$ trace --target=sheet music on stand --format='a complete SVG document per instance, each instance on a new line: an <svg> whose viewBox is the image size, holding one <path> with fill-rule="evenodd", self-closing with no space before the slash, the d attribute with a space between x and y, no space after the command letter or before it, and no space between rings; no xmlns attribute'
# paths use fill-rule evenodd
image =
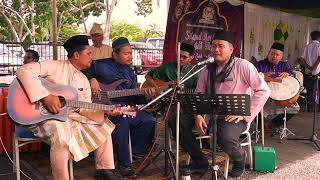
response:
<svg viewBox="0 0 320 180"><path fill-rule="evenodd" d="M244 94L218 94L214 95L206 94L202 94L178 93L174 101L179 100L182 108L186 111L190 112L193 114L207 114L212 113L218 115L234 115L249 116L251 115L250 110L250 95ZM160 100L169 102L170 98L165 97Z"/></svg>
<svg viewBox="0 0 320 180"><path fill-rule="evenodd" d="M251 115L250 110L250 95L244 94L218 94L214 95L208 94L186 94L180 93L182 94L177 94L177 99L180 103L182 108L186 111L193 114L209 114L213 116L210 119L211 123L210 122L213 132L212 145L213 143L212 157L212 162L211 167L212 177L210 178L217 180L218 178L219 167L216 162L216 155L217 139L216 141L217 133L217 118L213 118L216 114L217 116L224 115L230 115L249 116ZM204 173L200 178L206 174Z"/></svg>

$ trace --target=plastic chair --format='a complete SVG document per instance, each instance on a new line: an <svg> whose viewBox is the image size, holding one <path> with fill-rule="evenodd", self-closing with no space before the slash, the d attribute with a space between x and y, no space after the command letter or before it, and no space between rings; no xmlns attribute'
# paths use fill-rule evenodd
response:
<svg viewBox="0 0 320 180"><path fill-rule="evenodd" d="M20 126L16 126L15 131L13 137L13 160L14 164L13 168L13 172L16 173L16 179L19 180L20 180L20 165L19 148L30 143L39 142L41 142L41 139L34 136L31 130L25 127ZM72 180L73 180L73 163L72 159L69 159L68 165L69 167L69 179Z"/></svg>
<svg viewBox="0 0 320 180"><path fill-rule="evenodd" d="M248 146L249 157L249 161L250 169L251 171L253 168L253 158L252 151L251 136L250 131L249 133L251 123L248 123L247 126L246 130L241 134L243 134L247 136L245 139L246 141L241 143L241 147ZM230 160L228 155L226 153L225 156L225 166L224 175L227 180L228 174L229 164L229 160ZM200 148L202 148L202 139L209 139L212 137L210 136L200 136L195 138L200 141ZM187 163L188 166L190 162L190 156L188 156Z"/></svg>
<svg viewBox="0 0 320 180"><path fill-rule="evenodd" d="M129 134L128 139L129 137L128 141L129 139L128 143L129 149L129 157L132 164L133 160L132 153L132 148L131 141L130 128L129 130Z"/></svg>
<svg viewBox="0 0 320 180"><path fill-rule="evenodd" d="M211 136L207 135L209 136L200 136L196 137L196 140L199 140L199 144L201 150L203 146L202 144L202 140L205 139L211 139ZM187 160L186 164L189 165L190 163L191 158L189 154Z"/></svg>
<svg viewBox="0 0 320 180"><path fill-rule="evenodd" d="M251 123L248 123L247 126L246 130L241 134L246 135L245 142L242 142L241 145L242 147L247 146L248 146L249 160L250 170L254 169L253 168L253 158L252 151L251 136L250 131L249 133ZM226 153L225 156L226 154L225 165L225 169L224 173L226 180L228 176L229 162L230 158L229 157Z"/></svg>

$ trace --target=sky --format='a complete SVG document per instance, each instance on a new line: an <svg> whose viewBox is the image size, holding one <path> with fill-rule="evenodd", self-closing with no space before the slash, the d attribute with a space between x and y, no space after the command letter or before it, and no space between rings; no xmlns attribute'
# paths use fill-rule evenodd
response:
<svg viewBox="0 0 320 180"><path fill-rule="evenodd" d="M136 5L133 0L118 0L117 4L114 9L112 15L111 20L123 20L133 24L135 24L145 29L150 25L154 23L158 27L159 27L161 31L165 32L167 19L168 9L168 0L159 0L159 5L161 6L157 6L157 0L153 0L153 12L145 17L143 16L138 16L134 13L137 9ZM91 27L94 22L102 24L106 23L105 22L105 14L103 11L102 16L98 17L91 16L87 19L86 23L88 31L89 31ZM79 27L82 29L84 28Z"/></svg>

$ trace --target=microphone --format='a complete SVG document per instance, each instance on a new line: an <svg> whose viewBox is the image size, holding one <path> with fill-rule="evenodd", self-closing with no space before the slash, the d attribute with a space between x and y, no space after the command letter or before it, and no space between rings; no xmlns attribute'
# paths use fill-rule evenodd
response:
<svg viewBox="0 0 320 180"><path fill-rule="evenodd" d="M198 66L209 64L214 62L214 58L213 57L209 57L209 58L196 64Z"/></svg>

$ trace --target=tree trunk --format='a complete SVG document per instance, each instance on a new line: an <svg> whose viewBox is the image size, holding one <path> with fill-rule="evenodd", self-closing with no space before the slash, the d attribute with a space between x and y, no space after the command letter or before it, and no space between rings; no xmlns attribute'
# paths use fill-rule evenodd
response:
<svg viewBox="0 0 320 180"><path fill-rule="evenodd" d="M36 35L35 28L36 30L34 22L35 12L34 14L35 10L35 6L34 1L32 1L31 10L30 8L31 14L31 32L32 30L31 40L34 44L35 42L35 33Z"/></svg>
<svg viewBox="0 0 320 180"><path fill-rule="evenodd" d="M0 15L1 13L2 15L7 22L11 30L12 35L14 39L13 40L17 42L20 42L20 40L17 32L14 26L11 21L5 13L4 11L0 11Z"/></svg>
<svg viewBox="0 0 320 180"><path fill-rule="evenodd" d="M19 26L18 35L21 43L22 42L24 41L22 40L24 27L22 21L22 19L19 19ZM20 5L19 12L18 11L19 15L23 18L23 21L25 17L23 15L22 9L26 9L26 5L23 4L23 1L20 1Z"/></svg>
<svg viewBox="0 0 320 180"><path fill-rule="evenodd" d="M115 5L117 0L112 0L111 4L109 6L109 0L105 0L105 3L106 7L105 5L106 19L105 32L105 36L107 40L108 42L110 38L111 20L111 16Z"/></svg>
<svg viewBox="0 0 320 180"><path fill-rule="evenodd" d="M57 2L56 0L52 0L52 34L53 50L53 59L56 60L58 59L57 44L58 37L57 30Z"/></svg>

